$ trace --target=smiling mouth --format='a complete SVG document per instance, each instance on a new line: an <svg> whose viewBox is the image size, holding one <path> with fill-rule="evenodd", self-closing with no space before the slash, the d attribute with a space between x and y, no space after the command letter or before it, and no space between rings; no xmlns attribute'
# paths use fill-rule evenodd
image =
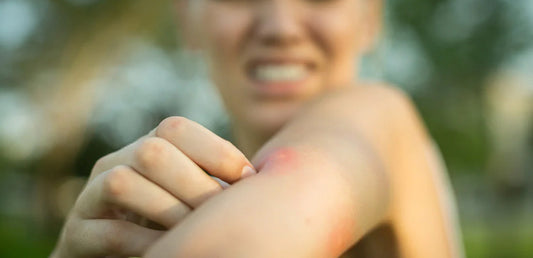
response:
<svg viewBox="0 0 533 258"><path fill-rule="evenodd" d="M306 91L306 83L311 76L315 66L311 63L295 59L262 59L250 62L247 66L246 72L248 77L252 83L252 89L258 96L265 97L294 97L300 95Z"/></svg>
<svg viewBox="0 0 533 258"><path fill-rule="evenodd" d="M304 79L308 76L309 72L307 68L304 64L295 64L285 63L283 64L263 64L255 66L253 70L252 68L251 75L252 79L258 82L265 83L287 83L300 81Z"/></svg>

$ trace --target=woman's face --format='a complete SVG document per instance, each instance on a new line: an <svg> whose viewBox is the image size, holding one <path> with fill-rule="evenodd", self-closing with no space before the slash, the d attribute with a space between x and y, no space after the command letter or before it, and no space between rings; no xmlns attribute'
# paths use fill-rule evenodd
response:
<svg viewBox="0 0 533 258"><path fill-rule="evenodd" d="M356 74L356 61L371 40L375 24L376 14L370 6L377 0L188 0L188 34L196 46L203 50L207 58L212 78L218 89L237 127L260 133L273 133L289 119L304 104L313 98L333 88L344 87L353 84Z"/></svg>

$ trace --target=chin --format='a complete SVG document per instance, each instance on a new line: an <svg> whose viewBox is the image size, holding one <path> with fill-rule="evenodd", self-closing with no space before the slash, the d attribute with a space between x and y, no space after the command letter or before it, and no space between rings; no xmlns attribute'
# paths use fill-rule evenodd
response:
<svg viewBox="0 0 533 258"><path fill-rule="evenodd" d="M249 129L257 133L266 137L269 137L273 135L292 119L298 112L301 109L302 103L290 102L285 102L283 103L257 103L251 108L246 109L244 116L246 121L243 121Z"/></svg>

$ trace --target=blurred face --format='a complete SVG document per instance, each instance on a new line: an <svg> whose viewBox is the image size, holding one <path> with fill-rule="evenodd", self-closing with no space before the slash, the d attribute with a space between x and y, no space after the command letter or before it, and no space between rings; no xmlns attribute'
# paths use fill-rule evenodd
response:
<svg viewBox="0 0 533 258"><path fill-rule="evenodd" d="M371 34L375 14L368 6L377 0L188 0L187 7L189 37L193 37L193 44L202 49L207 58L212 78L220 93L233 119L236 127L257 133L270 134L277 130L307 102L323 93L335 88L348 86L353 83L356 75L356 61L363 50L367 47Z"/></svg>

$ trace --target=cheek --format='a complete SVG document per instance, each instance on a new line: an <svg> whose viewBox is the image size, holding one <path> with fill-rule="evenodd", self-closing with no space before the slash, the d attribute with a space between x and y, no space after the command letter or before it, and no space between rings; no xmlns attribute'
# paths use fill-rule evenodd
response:
<svg viewBox="0 0 533 258"><path fill-rule="evenodd" d="M209 54L210 57L217 58L219 62L224 63L221 68L227 67L228 59L234 59L239 57L239 52L243 50L238 48L241 46L245 36L247 28L250 23L250 15L248 11L242 8L231 8L228 6L223 6L220 4L211 4L206 10L203 15L204 27L203 31L204 45Z"/></svg>
<svg viewBox="0 0 533 258"><path fill-rule="evenodd" d="M338 59L344 57L353 57L360 43L361 39L361 28L356 23L352 22L341 22L342 19L337 20L335 19L328 19L319 24L316 25L321 32L324 44L327 44L327 48L329 49L330 56L334 57Z"/></svg>
<svg viewBox="0 0 533 258"><path fill-rule="evenodd" d="M205 52L210 73L211 78L218 89L226 105L237 102L240 96L239 81L241 74L240 59L242 55L246 31L250 25L250 11L243 8L235 7L226 3L218 3L211 1L205 7L201 15L201 26L202 50Z"/></svg>
<svg viewBox="0 0 533 258"><path fill-rule="evenodd" d="M314 32L315 37L325 56L326 63L326 67L330 72L330 84L342 83L346 80L350 80L354 70L354 59L361 53L362 35L362 22L360 18L356 17L357 13L348 10L344 11L335 9L327 12L314 15L318 18L313 19L310 26Z"/></svg>

